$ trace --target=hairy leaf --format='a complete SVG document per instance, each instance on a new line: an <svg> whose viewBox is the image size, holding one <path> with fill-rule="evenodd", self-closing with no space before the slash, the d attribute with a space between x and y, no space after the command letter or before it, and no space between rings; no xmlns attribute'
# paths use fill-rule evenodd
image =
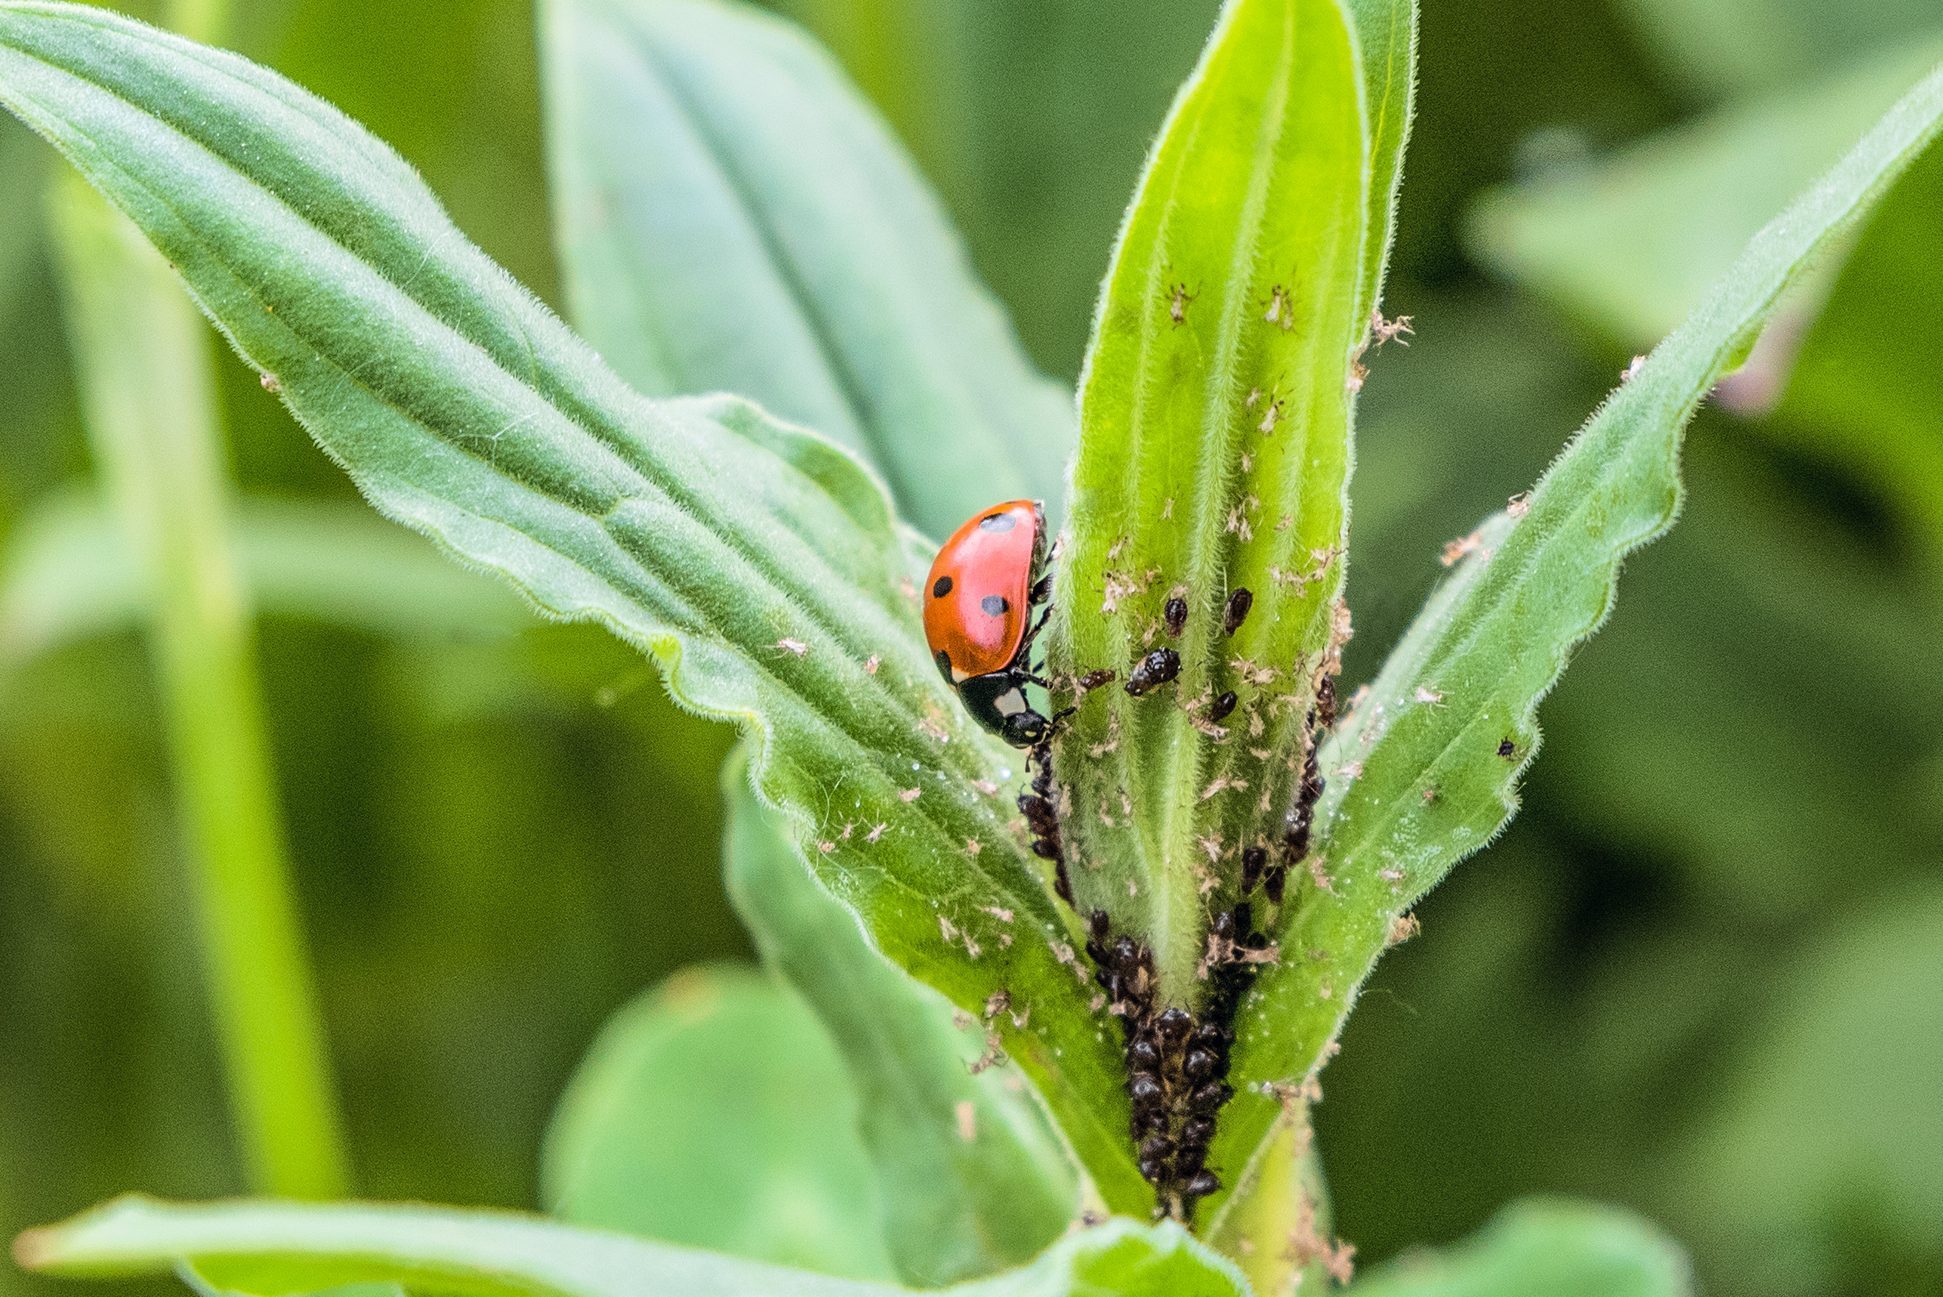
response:
<svg viewBox="0 0 1943 1297"><path fill-rule="evenodd" d="M861 1099L861 1133L881 1183L885 1237L900 1275L911 1284L934 1286L986 1274L1034 1257L1072 1222L1079 1210L1076 1180L1056 1136L1011 1069L992 1067L985 1032L957 1029L948 1003L871 950L853 915L816 881L801 854L749 790L744 763L736 759L724 774L731 803L726 875L732 899L767 961L790 979L822 1021L849 1068L847 1080Z"/></svg>
<svg viewBox="0 0 1943 1297"><path fill-rule="evenodd" d="M1128 682L1133 665L1152 650L1178 653L1180 678L1138 698L1115 686L1087 696L1055 751L1072 806L1063 828L1081 910L1101 909L1151 946L1164 1001L1197 1003L1208 906L1232 897L1240 850L1277 834L1301 770L1305 722L1331 639L1345 533L1352 357L1365 335L1363 227L1369 183L1359 89L1362 79L1348 17L1337 0L1234 0L1175 106L1141 181L1112 262L1082 385L1081 450L1074 483L1071 547L1057 577L1053 668L1069 676L1106 667ZM1232 636L1224 630L1224 607L1245 588L1254 607ZM1171 634L1163 610L1176 597L1188 608L1179 635ZM1232 690L1239 698L1231 714L1212 720L1215 699Z"/></svg>
<svg viewBox="0 0 1943 1297"><path fill-rule="evenodd" d="M547 0L543 30L557 227L573 317L622 375L648 394L736 391L863 452L882 470L908 517L939 536L994 500L1055 494L1072 439L1071 395L1031 370L996 302L978 283L941 207L882 121L824 51L780 19L731 0Z"/></svg>
<svg viewBox="0 0 1943 1297"><path fill-rule="evenodd" d="M1364 79L1364 113L1367 126L1369 166L1359 318L1380 309L1385 272L1394 234L1397 202L1402 180L1404 159L1415 107L1418 22L1416 0L1344 0L1355 30Z"/></svg>
<svg viewBox="0 0 1943 1297"><path fill-rule="evenodd" d="M888 1284L830 1277L508 1213L359 1205L317 1206L240 1202L197 1207L126 1197L63 1225L32 1231L15 1242L15 1258L30 1268L57 1274L104 1276L160 1273L184 1259L215 1286L266 1295L358 1282L387 1281L463 1297L884 1297L912 1291ZM1121 1219L1070 1235L1028 1268L945 1291L966 1297L1246 1297L1247 1288L1232 1270L1171 1223L1147 1228Z"/></svg>
<svg viewBox="0 0 1943 1297"><path fill-rule="evenodd" d="M1529 495L1483 525L1453 576L1436 592L1322 755L1328 789L1322 802L1318 886L1304 893L1281 933L1282 960L1266 971L1244 1009L1234 1070L1245 1091L1229 1106L1210 1161L1230 1168L1247 1165L1281 1104L1301 1102L1303 1081L1321 1064L1362 982L1414 903L1460 859L1486 843L1516 810L1516 779L1537 745L1536 704L1558 678L1573 647L1593 632L1611 609L1621 559L1671 526L1680 499L1677 463L1681 431L1712 385L1738 361L1800 270L1857 219L1934 136L1943 113L1943 71L1908 94L1834 170L1759 234L1698 310L1615 391Z"/></svg>
<svg viewBox="0 0 1943 1297"><path fill-rule="evenodd" d="M545 1145L544 1199L550 1211L569 1222L856 1278L887 1278L892 1271L871 1209L877 1185L857 1139L858 1097L828 1036L801 1000L780 982L747 968L721 966L684 970L616 1015L580 1065L555 1114Z"/></svg>
<svg viewBox="0 0 1943 1297"><path fill-rule="evenodd" d="M1407 1254L1375 1270L1351 1286L1348 1297L1604 1297L1684 1297L1693 1287L1689 1266L1680 1249L1657 1230L1628 1213L1612 1208L1561 1201L1536 1200L1509 1207L1474 1238L1443 1252Z"/></svg>
<svg viewBox="0 0 1943 1297"><path fill-rule="evenodd" d="M261 613L348 627L391 638L443 640L505 635L532 621L517 599L498 584L458 570L418 539L354 506L292 499L244 497L235 502L228 532L251 605ZM125 535L91 495L56 494L43 501L18 527L0 583L0 668L86 638L133 629L146 605L144 571L132 558Z"/></svg>
<svg viewBox="0 0 1943 1297"><path fill-rule="evenodd" d="M920 637L905 549L880 486L845 453L732 397L652 402L627 389L585 345L464 239L403 160L333 109L264 69L87 6L0 2L0 100L53 142L163 250L237 348L381 511L433 537L457 558L507 576L549 615L597 621L658 659L678 700L754 734L756 786L811 843L824 880L865 918L878 947L970 1010L1003 988L1029 1016L995 1022L1009 1050L1038 1082L1108 1203L1138 1205L1143 1195L1125 1144L1119 1061L1056 949L1070 936L1038 869L1017 843L1000 786L1017 771L1014 756L977 734L940 680Z"/></svg>

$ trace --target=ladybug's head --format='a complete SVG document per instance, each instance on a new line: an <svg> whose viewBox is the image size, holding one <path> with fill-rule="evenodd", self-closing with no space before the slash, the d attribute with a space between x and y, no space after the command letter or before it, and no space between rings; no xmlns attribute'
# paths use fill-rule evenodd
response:
<svg viewBox="0 0 1943 1297"><path fill-rule="evenodd" d="M982 726L1016 748L1027 749L1038 747L1052 735L1052 721L1029 705L1025 693L1025 683L1018 672L1004 671L964 679L957 686L961 698L968 711Z"/></svg>

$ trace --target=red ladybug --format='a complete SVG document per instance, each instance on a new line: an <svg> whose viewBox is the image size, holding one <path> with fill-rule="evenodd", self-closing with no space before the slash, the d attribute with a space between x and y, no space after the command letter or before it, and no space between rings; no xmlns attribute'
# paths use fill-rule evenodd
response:
<svg viewBox="0 0 1943 1297"><path fill-rule="evenodd" d="M941 672L979 723L1017 748L1037 748L1051 736L1053 722L1030 706L1025 695L1026 684L1047 685L1027 663L1032 644L1045 623L1045 612L1034 621L1032 611L1047 599L1052 579L1044 573L1046 558L1045 524L1041 504L1031 500L1014 500L985 509L962 525L943 546L933 564L923 593L923 620L927 641Z"/></svg>

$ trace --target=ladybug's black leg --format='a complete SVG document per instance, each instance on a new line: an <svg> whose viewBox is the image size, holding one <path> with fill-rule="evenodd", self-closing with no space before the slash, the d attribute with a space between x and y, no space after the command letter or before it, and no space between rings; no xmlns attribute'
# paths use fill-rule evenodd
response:
<svg viewBox="0 0 1943 1297"><path fill-rule="evenodd" d="M1019 646L1018 657L1024 658L1049 620L1052 610L1052 605L1046 604L1035 621L1030 624Z"/></svg>
<svg viewBox="0 0 1943 1297"><path fill-rule="evenodd" d="M1034 605L1043 603L1049 599L1053 583L1053 577L1049 572L1033 586L1029 594L1029 604Z"/></svg>

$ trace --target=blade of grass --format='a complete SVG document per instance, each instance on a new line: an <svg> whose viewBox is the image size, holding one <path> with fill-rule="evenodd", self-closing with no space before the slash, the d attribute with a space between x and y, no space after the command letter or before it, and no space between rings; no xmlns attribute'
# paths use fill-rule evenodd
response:
<svg viewBox="0 0 1943 1297"><path fill-rule="evenodd" d="M180 812L196 874L203 960L228 1080L233 1117L253 1186L284 1196L329 1197L343 1193L348 1179L323 1032L291 885L259 695L248 607L227 534L224 472L206 329L167 266L132 226L76 178L62 177L52 208L87 422L100 471L133 553L150 565L152 647L163 698Z"/></svg>

